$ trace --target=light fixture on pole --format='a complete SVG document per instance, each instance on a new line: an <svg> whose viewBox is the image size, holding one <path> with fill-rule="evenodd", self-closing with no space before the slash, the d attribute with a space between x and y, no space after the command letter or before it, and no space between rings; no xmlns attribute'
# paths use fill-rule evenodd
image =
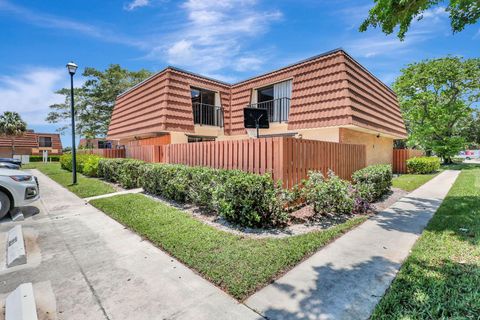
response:
<svg viewBox="0 0 480 320"><path fill-rule="evenodd" d="M72 138L72 183L75 184L77 183L76 164L76 158L75 135L75 123L74 100L74 96L73 77L78 67L75 63L71 62L69 62L66 66L71 78L71 95L70 99L71 105L71 116Z"/></svg>

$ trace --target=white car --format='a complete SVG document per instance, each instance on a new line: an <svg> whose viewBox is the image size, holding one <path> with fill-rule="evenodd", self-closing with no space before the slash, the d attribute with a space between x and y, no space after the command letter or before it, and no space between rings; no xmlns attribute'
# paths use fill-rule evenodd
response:
<svg viewBox="0 0 480 320"><path fill-rule="evenodd" d="M14 208L25 206L39 198L39 191L38 182L36 177L24 171L0 168L0 218L2 218Z"/></svg>

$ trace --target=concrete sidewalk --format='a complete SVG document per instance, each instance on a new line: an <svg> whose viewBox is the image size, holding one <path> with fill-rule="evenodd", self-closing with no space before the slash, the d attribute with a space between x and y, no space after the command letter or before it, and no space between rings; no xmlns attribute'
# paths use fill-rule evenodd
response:
<svg viewBox="0 0 480 320"><path fill-rule="evenodd" d="M391 283L415 242L441 203L460 172L456 171L445 171L429 182L400 200L389 208L343 236L321 250L276 281L258 292L246 300L245 304L269 319L367 319Z"/></svg>
<svg viewBox="0 0 480 320"><path fill-rule="evenodd" d="M40 184L42 198L31 209L39 208L40 212L32 216L28 216L22 224L27 245L27 265L0 270L0 301L20 284L32 281L40 319L175 319L262 319L259 315L244 305L238 302L200 276L165 253L96 209L48 178L40 172L35 171ZM15 223L4 220L0 225L0 231L4 235Z"/></svg>

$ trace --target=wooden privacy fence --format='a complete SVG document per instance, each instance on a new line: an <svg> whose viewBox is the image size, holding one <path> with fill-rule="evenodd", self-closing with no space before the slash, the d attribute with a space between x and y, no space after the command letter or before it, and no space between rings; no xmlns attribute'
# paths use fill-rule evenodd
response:
<svg viewBox="0 0 480 320"><path fill-rule="evenodd" d="M344 179L350 179L353 172L366 166L366 151L364 145L343 144L331 142L290 138L276 137L274 138L266 138L230 141L204 142L185 144L174 144L162 146L163 152L162 162L227 169L236 169L259 174L270 172L275 180L281 179L285 188L290 188L299 183L306 178L309 170L321 170L325 175L330 168L340 177Z"/></svg>
<svg viewBox="0 0 480 320"><path fill-rule="evenodd" d="M411 158L415 157L419 157L424 155L424 151L420 150L412 149L394 149L393 154L392 169L394 173L405 173L407 172L407 168L406 161Z"/></svg>
<svg viewBox="0 0 480 320"><path fill-rule="evenodd" d="M126 154L126 153L125 149L79 149L78 151L79 153L88 154L94 154L107 158L125 158Z"/></svg>
<svg viewBox="0 0 480 320"><path fill-rule="evenodd" d="M162 162L162 146L158 145L126 145L126 157L141 160L148 162Z"/></svg>

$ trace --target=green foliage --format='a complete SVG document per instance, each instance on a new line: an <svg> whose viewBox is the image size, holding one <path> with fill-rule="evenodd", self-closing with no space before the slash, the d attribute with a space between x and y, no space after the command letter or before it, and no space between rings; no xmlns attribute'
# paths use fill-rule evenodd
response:
<svg viewBox="0 0 480 320"><path fill-rule="evenodd" d="M433 173L439 170L440 168L440 159L436 157L414 157L416 158L411 158L407 160L407 170L409 173L416 174L428 174Z"/></svg>
<svg viewBox="0 0 480 320"><path fill-rule="evenodd" d="M406 34L413 20L421 20L428 9L435 10L434 7L440 3L436 0L375 0L374 8L370 9L368 18L361 24L360 31L366 31L370 26L375 27L381 27L383 32L387 34L392 34L399 26L397 35L399 39L404 40ZM480 5L478 0L450 0L448 6L445 10L450 13L451 28L454 33L462 31L466 25L475 24L480 17ZM443 11L443 8L440 6L435 8Z"/></svg>
<svg viewBox="0 0 480 320"><path fill-rule="evenodd" d="M282 190L274 181L269 174L262 175L258 175L236 170L231 170L228 174L228 178L221 183L218 183L213 191L213 200L217 207L218 213L229 221L248 227L266 227L283 225L287 222L288 216L284 209L284 204Z"/></svg>
<svg viewBox="0 0 480 320"><path fill-rule="evenodd" d="M99 161L98 174L98 176L103 178L105 180L111 182L118 183L119 181L119 176L122 164L127 159L108 159L104 158Z"/></svg>
<svg viewBox="0 0 480 320"><path fill-rule="evenodd" d="M98 136L105 136L107 132L116 97L124 91L151 76L151 72L143 69L138 71L130 71L122 68L117 64L112 64L106 70L102 71L92 68L85 68L82 76L87 79L81 87L74 90L75 96L76 130L79 134L88 138L94 138ZM55 104L50 106L51 111L48 115L46 121L53 123L58 123L70 118L70 88L64 88L57 91L56 93L65 97L65 103ZM61 131L65 130L69 127L65 126L59 130Z"/></svg>
<svg viewBox="0 0 480 320"><path fill-rule="evenodd" d="M32 162L42 162L43 160L43 156L33 155L32 154L29 158L29 161ZM60 156L56 155L50 155L52 156L48 156L48 162L56 162L60 161Z"/></svg>
<svg viewBox="0 0 480 320"><path fill-rule="evenodd" d="M466 141L465 127L472 115L473 110L472 105L480 101L480 59L463 59L456 56L429 60L412 64L402 70L402 74L395 82L393 87L398 96L402 112L409 134L408 144L412 146L420 146L427 151L432 151L438 156L443 158L446 163L450 162L450 158L455 155L464 148Z"/></svg>
<svg viewBox="0 0 480 320"><path fill-rule="evenodd" d="M350 183L339 178L330 170L326 180L321 172L309 171L309 179L305 181L304 192L305 197L308 202L313 205L315 213L320 214L327 214L331 213L342 214L349 214L354 211L355 203L355 198Z"/></svg>
<svg viewBox="0 0 480 320"><path fill-rule="evenodd" d="M464 162L465 160L465 158L459 157L453 157L452 160L453 163L456 164L460 164Z"/></svg>
<svg viewBox="0 0 480 320"><path fill-rule="evenodd" d="M234 170L220 170L202 167L190 167L182 165L168 164L147 164L141 161L126 159L101 159L98 174L106 180L119 183L124 187L143 187L146 192L156 195L181 203L191 203L203 208L214 212L231 222L250 227L265 227L283 225L289 218L283 209L285 202L283 191L268 174L262 176Z"/></svg>
<svg viewBox="0 0 480 320"><path fill-rule="evenodd" d="M375 201L379 199L389 191L392 184L392 170L391 165L384 165L380 164L378 165L372 165L354 172L352 176L352 179L355 185L355 189L358 191L362 198L370 202Z"/></svg>
<svg viewBox="0 0 480 320"><path fill-rule="evenodd" d="M88 176L95 177L98 175L98 165L101 158L100 156L92 154L76 154L76 169L78 173L82 173ZM72 153L64 154L60 157L60 162L61 168L68 171L72 171Z"/></svg>

